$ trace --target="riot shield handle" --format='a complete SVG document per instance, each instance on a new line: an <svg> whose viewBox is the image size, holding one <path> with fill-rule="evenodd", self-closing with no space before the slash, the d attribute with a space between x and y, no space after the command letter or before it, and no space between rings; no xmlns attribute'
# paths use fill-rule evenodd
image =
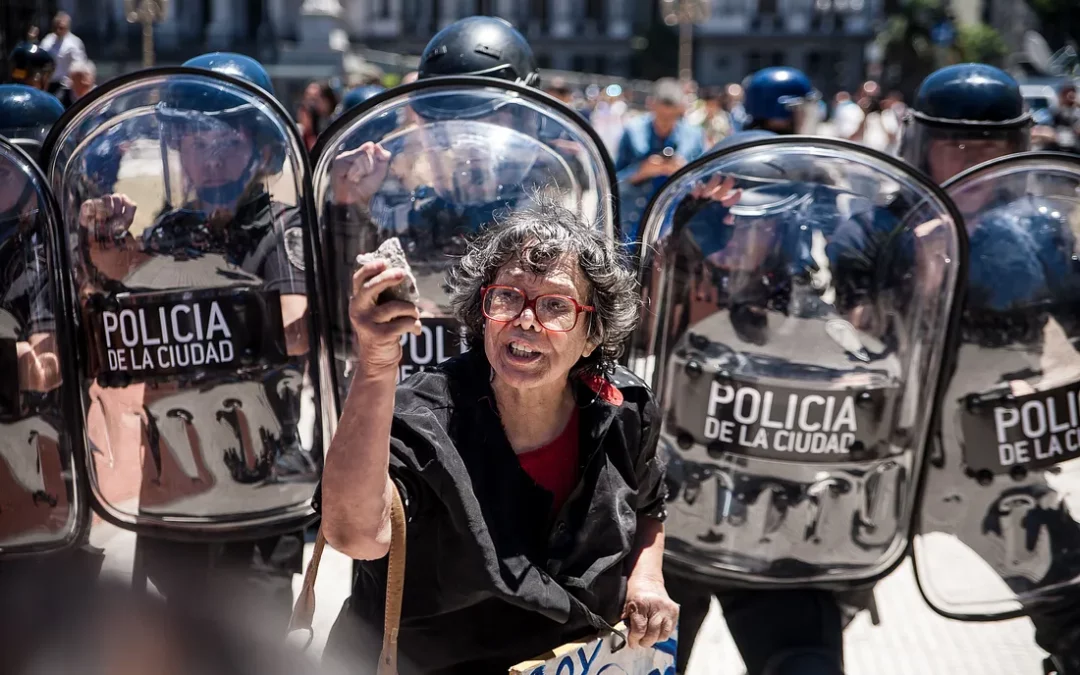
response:
<svg viewBox="0 0 1080 675"><path fill-rule="evenodd" d="M389 552L383 644L376 675L398 675L397 659L398 641L404 585L406 550L406 516L403 502L396 484L391 481L393 488L390 518L391 522L391 540ZM287 632L306 631L309 635L303 649L309 647L314 635L312 624L315 608L315 583L326 541L320 526L314 545L312 558L305 573L303 584L294 607Z"/></svg>

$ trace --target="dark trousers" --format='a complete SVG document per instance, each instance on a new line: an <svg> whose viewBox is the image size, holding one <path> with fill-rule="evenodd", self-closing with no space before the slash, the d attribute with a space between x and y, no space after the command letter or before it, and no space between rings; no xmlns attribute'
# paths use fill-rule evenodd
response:
<svg viewBox="0 0 1080 675"><path fill-rule="evenodd" d="M259 607L265 629L283 634L291 614L293 600L292 589L292 576L302 571L304 536L302 531L258 540L236 541L210 544L169 541L144 537L138 539L138 553L147 577L170 603L178 603L200 612Z"/></svg>
<svg viewBox="0 0 1080 675"><path fill-rule="evenodd" d="M727 590L715 592L697 583L670 576L665 580L669 595L680 607L677 664L677 672L685 673L697 634L709 610L711 598L715 595L721 604L727 625L746 665L748 675L810 675L842 673L843 655L843 616L835 594L827 591L807 589L755 590Z"/></svg>

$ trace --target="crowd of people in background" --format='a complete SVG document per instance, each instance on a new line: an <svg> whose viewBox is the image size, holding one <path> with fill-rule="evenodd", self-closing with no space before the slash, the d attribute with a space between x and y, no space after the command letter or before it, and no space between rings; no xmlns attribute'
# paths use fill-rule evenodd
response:
<svg viewBox="0 0 1080 675"><path fill-rule="evenodd" d="M635 100L619 84L576 86L557 76L541 84L544 91L574 109L592 125L618 166L630 162L628 154L635 133L639 137L644 119L654 117L659 109L673 129L692 129L701 135L701 153L744 129L747 121L742 83L700 87L693 81L681 83L667 77L654 83L653 93L643 105ZM878 82L869 79L854 92L840 90L829 101L819 100L816 134L858 142L891 155L898 154L907 106L902 92L884 90ZM390 77L375 68L349 79L347 88L335 88L329 81L314 81L307 87L295 113L297 122L310 148L318 134L338 115L348 108L343 93L363 89L382 90ZM1038 149L1080 152L1080 107L1077 103L1075 84L1067 83L1060 87L1057 108L1045 110L1033 132L1033 145ZM699 153L678 153L689 162ZM410 73L401 82L407 82L414 73Z"/></svg>
<svg viewBox="0 0 1080 675"><path fill-rule="evenodd" d="M744 90L740 83L703 87L692 81L680 82L666 78L655 83L653 95L641 106L619 84L574 86L559 76L541 84L544 91L574 109L591 124L618 165L628 165L635 136L640 147L642 120L660 115L670 127L685 137L688 128L701 135L701 151L679 152L679 158L688 161L745 127ZM856 92L838 91L829 102L818 100L817 134L854 141L894 156L898 152L906 108L903 95L897 91L884 91L879 83L869 79ZM52 21L52 31L37 43L37 29L31 29L27 40L16 48L13 60L26 59L32 63L24 82L54 94L66 108L97 86L97 67L88 57L83 41L71 31L71 16L59 11ZM341 82L313 81L305 88L293 114L306 146L311 150L319 134L344 110L385 89L388 84L407 83L416 77L410 72L400 79L371 66ZM1038 111L1032 136L1034 149L1080 152L1080 107L1077 103L1076 86L1067 82L1059 88L1057 105Z"/></svg>
<svg viewBox="0 0 1080 675"><path fill-rule="evenodd" d="M617 164L626 165L635 133L640 140L640 120L657 114L658 109L675 130L693 129L702 135L702 152L744 129L747 116L743 104L744 92L741 83L699 87L697 83L661 79L644 106L637 103L619 84L575 86L558 76L542 84L544 91L580 113L593 127ZM893 155L899 150L905 111L904 96L899 92L882 90L880 84L872 80L864 82L858 92L839 91L833 96L831 104L819 99L818 134L851 140ZM28 58L49 62L40 83L26 82L55 95L66 108L97 86L97 70L80 39L71 30L71 16L59 11L53 19L52 31L37 43L37 29L33 29L20 47ZM327 81L313 81L306 87L295 109L296 122L309 150L317 137L344 110L383 90L388 83L407 82L416 77L412 72L399 81L373 66L349 78L345 86ZM1038 149L1080 152L1080 108L1075 84L1066 83L1059 88L1056 106L1041 111L1031 140ZM685 152L678 155L687 161L695 159Z"/></svg>
<svg viewBox="0 0 1080 675"><path fill-rule="evenodd" d="M17 84L23 84L44 90L57 97L66 109L97 86L97 70L95 64L88 58L84 42L71 31L71 16L62 11L53 16L52 31L38 42L37 38L39 33L36 27L30 29L26 40L16 46L11 55L11 80Z"/></svg>

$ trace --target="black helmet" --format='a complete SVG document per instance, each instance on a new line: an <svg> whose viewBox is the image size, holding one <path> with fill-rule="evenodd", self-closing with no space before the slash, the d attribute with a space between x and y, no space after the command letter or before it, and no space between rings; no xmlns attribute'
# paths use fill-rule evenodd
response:
<svg viewBox="0 0 1080 675"><path fill-rule="evenodd" d="M921 85L907 119L901 147L901 156L914 166L929 173L940 183L964 169L995 157L1026 150L1029 145L1029 129L1032 122L1031 114L1025 111L1023 98L1017 82L1002 70L985 64L969 63L945 67L929 75ZM954 147L952 165L938 164L948 159L949 146ZM931 166L930 145L936 142L939 147L933 152L935 166ZM990 141L972 147L971 142Z"/></svg>
<svg viewBox="0 0 1080 675"><path fill-rule="evenodd" d="M21 42L15 46L9 57L11 79L18 84L25 84L43 90L48 84L55 65L53 57L46 51L37 45L29 42Z"/></svg>
<svg viewBox="0 0 1080 675"><path fill-rule="evenodd" d="M417 79L456 75L471 75L501 78L529 86L538 86L539 75L534 55L526 38L508 22L499 18L483 16L473 16L456 21L437 33L426 46L421 56Z"/></svg>
<svg viewBox="0 0 1080 675"><path fill-rule="evenodd" d="M64 108L56 97L36 88L21 84L0 85L0 135L23 147L32 156L37 157L41 144L52 126L64 112Z"/></svg>

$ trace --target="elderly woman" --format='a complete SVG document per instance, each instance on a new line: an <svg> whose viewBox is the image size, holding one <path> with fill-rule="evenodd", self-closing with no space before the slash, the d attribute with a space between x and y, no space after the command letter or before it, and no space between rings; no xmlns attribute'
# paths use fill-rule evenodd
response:
<svg viewBox="0 0 1080 675"><path fill-rule="evenodd" d="M453 306L468 332L469 352L394 385L402 335L421 330L416 306L401 302L375 303L381 293L404 280L404 272L379 262L366 264L354 275L350 317L359 344L357 369L325 467L320 508L325 536L333 547L363 562L348 602L331 635L327 652L374 662L379 650L386 579L390 504L395 483L406 504L408 527L406 578L400 636L402 673L506 673L511 666L626 617L630 647L648 646L671 636L679 611L666 592L662 577L664 498L663 468L655 453L660 420L648 388L613 362L637 319L637 294L633 278L600 234L554 203L542 198L530 210L518 212L479 235L450 276Z"/></svg>

